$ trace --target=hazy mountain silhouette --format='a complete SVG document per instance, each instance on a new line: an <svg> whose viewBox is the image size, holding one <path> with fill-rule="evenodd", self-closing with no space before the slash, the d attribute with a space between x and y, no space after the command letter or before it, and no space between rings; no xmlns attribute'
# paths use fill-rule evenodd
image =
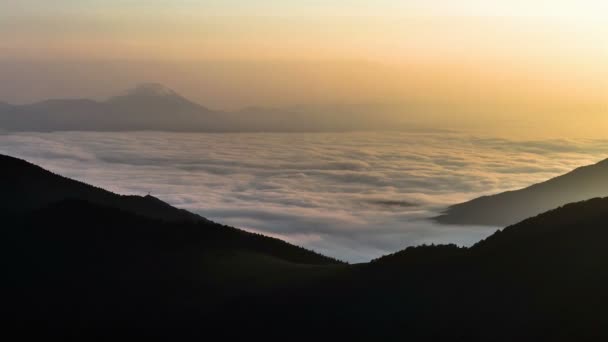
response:
<svg viewBox="0 0 608 342"><path fill-rule="evenodd" d="M387 106L373 105L330 106L299 106L288 108L270 108L252 107L236 111L219 111L211 110L189 100L163 85L152 83L140 85L118 96L112 97L104 101L97 101L86 99L54 99L26 105L12 105L0 103L0 130L15 131L66 131L70 130L89 131L139 131L146 130L180 132L302 132L395 129L416 129L410 125L406 126L389 113Z"/></svg>
<svg viewBox="0 0 608 342"><path fill-rule="evenodd" d="M480 197L467 202L451 206L441 215L435 218L437 222L448 224L481 225L487 225L502 226L512 224L527 218L568 203L581 201L597 197L603 197L608 196L608 159L596 164L578 168L566 174L520 190L504 192L496 195Z"/></svg>
<svg viewBox="0 0 608 342"><path fill-rule="evenodd" d="M220 120L220 113L212 111L188 100L169 89L157 84L143 84L119 96L113 97L104 101L97 101L85 99L63 99L49 100L27 105L15 106L0 106L0 128L11 131L55 131L68 130L101 131L149 130L180 131L215 130L223 124Z"/></svg>
<svg viewBox="0 0 608 342"><path fill-rule="evenodd" d="M3 323L21 336L98 338L151 337L165 339L262 338L266 340L309 339L429 340L491 341L536 340L600 340L608 336L608 296L604 293L608 285L608 198L594 199L564 206L510 226L468 249L455 246L416 246L365 264L347 265L277 240L199 219L154 216L128 207L119 196L52 174L23 161L4 156L1 160L0 249L3 271L2 304ZM96 198L107 196L115 202L101 202ZM141 198L147 205L157 200ZM24 186L24 196L16 190Z"/></svg>

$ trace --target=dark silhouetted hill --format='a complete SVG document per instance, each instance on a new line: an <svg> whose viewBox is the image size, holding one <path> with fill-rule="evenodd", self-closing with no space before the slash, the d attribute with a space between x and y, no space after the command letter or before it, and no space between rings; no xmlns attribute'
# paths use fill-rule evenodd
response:
<svg viewBox="0 0 608 342"><path fill-rule="evenodd" d="M264 334L260 320L248 321L247 317L262 316L284 335L303 326L308 328L298 336L378 340L443 341L590 341L608 338L608 297L605 293L608 283L608 197L566 205L508 227L470 248L447 245L410 247L403 251L377 259L367 264L349 266L348 271L319 285L309 287L305 295L282 291L267 295L252 296L215 314L218 320L229 319L246 325L249 333Z"/></svg>
<svg viewBox="0 0 608 342"><path fill-rule="evenodd" d="M468 249L450 245L412 247L365 264L347 265L280 241L202 220L168 219L135 213L128 208L89 200L86 196L49 200L49 194L41 195L44 200L23 198L17 202L27 206L22 208L6 199L18 193L1 191L0 257L3 277L1 296L4 332L16 330L20 337L110 339L149 337L162 340L207 339L321 340L498 341L593 341L608 338L608 226L608 198L598 198L559 207L503 229ZM32 178L50 178L77 188L89 186L56 176L22 161L8 158L2 162ZM17 175L0 168L3 191ZM48 192L58 191L47 180L41 183Z"/></svg>
<svg viewBox="0 0 608 342"><path fill-rule="evenodd" d="M105 218L103 214L93 215L94 208L103 208L114 209L138 217L152 219L168 223L199 224L207 229L234 237L239 235L248 236L251 241L259 241L260 246L269 243L274 247L266 250L270 254L283 250L287 251L291 250L303 256L298 258L298 262L305 262L308 254L311 263L326 262L333 263L333 260L288 244L276 239L249 233L215 223L182 209L178 209L152 196L129 196L119 195L67 178L52 173L28 162L12 157L0 155L0 187L2 191L0 198L0 213L14 217L22 215L28 216L43 209L48 215L52 214L52 208L60 203L64 203L60 208L67 211L67 203L83 206L83 203L88 203L87 211L91 212L91 218L96 217L100 220ZM73 209L74 213L82 214L81 210ZM112 211L107 211L105 215L111 215ZM66 213L59 214L52 215L59 217Z"/></svg>
<svg viewBox="0 0 608 342"><path fill-rule="evenodd" d="M506 192L495 195L481 197L467 202L451 206L441 215L434 219L439 222L446 224L479 225L503 226L512 224L568 203L581 201L597 197L603 197L608 196L608 159L596 164L578 168L566 174L520 190Z"/></svg>
<svg viewBox="0 0 608 342"><path fill-rule="evenodd" d="M56 175L22 160L2 155L0 162L0 262L3 278L0 294L2 323L23 336L64 338L79 336L116 338L120 336L176 337L199 335L203 330L189 332L194 326L192 320L202 319L250 293L268 293L285 288L295 289L334 275L334 268L346 267L343 263L280 240L218 224L183 210L176 209L153 197L122 196Z"/></svg>
<svg viewBox="0 0 608 342"><path fill-rule="evenodd" d="M363 316L371 320L367 313L385 313L377 336L389 339L400 336L416 340L475 340L488 341L539 340L548 341L591 340L608 336L608 330L605 324L608 317L608 297L604 294L608 283L608 198L595 199L566 205L505 228L470 248L460 248L452 245L415 247L384 257L362 266L357 278L361 288L353 292L351 299L364 292L368 293L359 299L352 315L360 319L354 324L366 324Z"/></svg>
<svg viewBox="0 0 608 342"><path fill-rule="evenodd" d="M135 213L143 216L173 221L183 220L194 221L206 219L187 211L175 208L151 196L123 196L73 180L52 173L28 162L8 156L0 155L0 187L2 191L0 198L0 211L21 213L45 207L53 203L68 199L79 199L102 205L114 207Z"/></svg>

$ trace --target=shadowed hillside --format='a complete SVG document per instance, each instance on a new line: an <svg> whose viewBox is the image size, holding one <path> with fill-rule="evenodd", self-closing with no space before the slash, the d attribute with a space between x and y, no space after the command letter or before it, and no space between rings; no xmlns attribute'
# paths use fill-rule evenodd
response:
<svg viewBox="0 0 608 342"><path fill-rule="evenodd" d="M593 340L608 337L608 297L604 294L608 283L608 229L608 198L570 204L506 228L470 248L462 248L452 245L410 247L403 251L377 259L367 264L356 265L336 279L310 288L305 295L294 296L291 292L277 292L270 296L252 296L235 307L228 307L217 316L219 320L230 318L244 323L251 332L263 333L258 320L250 324L247 318L253 312L270 320L284 333L298 329L302 321L307 326L306 337L329 336L333 338L363 338L373 340L402 340L425 341L451 340L462 341L552 341ZM288 319L280 313L290 312Z"/></svg>
<svg viewBox="0 0 608 342"><path fill-rule="evenodd" d="M604 295L608 284L608 197L570 204L512 225L468 249L452 245L412 247L365 264L347 265L277 240L202 220L157 217L137 213L122 204L118 195L106 193L117 202L94 202L90 193L106 192L47 172L23 161L5 157L2 163L15 166L0 169L5 188L11 179L35 182L39 177L46 192L40 198L32 191L30 200L20 199L9 206L8 196L18 196L16 191L2 193L2 224L0 247L3 272L2 306L3 322L23 336L56 337L76 336L115 339L119 337L151 337L165 339L247 338L324 340L331 339L408 340L505 341L522 340L581 341L608 337L608 296ZM88 189L65 196L57 189Z"/></svg>
<svg viewBox="0 0 608 342"><path fill-rule="evenodd" d="M25 212L44 207L56 202L68 199L79 199L102 205L114 207L129 211L143 216L173 221L180 220L197 221L206 219L186 211L175 208L151 196L123 196L54 174L28 162L12 157L0 155L0 186L2 190L2 196L0 196L0 212Z"/></svg>
<svg viewBox="0 0 608 342"><path fill-rule="evenodd" d="M446 224L477 225L503 226L515 223L527 218L568 203L581 201L597 197L608 196L608 159L596 164L578 168L569 173L520 190L506 192L495 195L482 197L463 203L451 206L441 215L434 219L439 222Z"/></svg>
<svg viewBox="0 0 608 342"><path fill-rule="evenodd" d="M187 228L194 232L198 229L226 236L225 241L231 241L236 236L241 236L259 244L261 253L265 250L270 254L280 256L277 252L283 250L288 254L291 252L303 255L291 261L306 263L308 259L312 263L334 263L334 260L272 238L250 233L212 222L200 216L182 209L178 209L152 196L123 196L54 174L37 166L16 158L0 155L0 184L2 191L0 198L0 212L10 217L44 217L48 215L56 218L58 224L63 215L58 215L51 208L59 210L69 219L68 211L72 208L74 216L83 219L87 218L101 220L123 213L137 218L155 220L150 222L155 224L178 225L193 225L198 228ZM174 234L188 234L186 231L175 230ZM82 210L89 212L90 216L82 216ZM124 228L127 233L132 228ZM114 220L115 225L121 220ZM166 228L169 235L171 228ZM261 247L268 244L266 249ZM292 260L288 256L285 260Z"/></svg>

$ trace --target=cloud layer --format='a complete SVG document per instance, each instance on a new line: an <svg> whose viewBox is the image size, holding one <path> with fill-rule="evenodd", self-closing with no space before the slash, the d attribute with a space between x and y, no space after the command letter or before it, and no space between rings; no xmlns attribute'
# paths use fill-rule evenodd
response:
<svg viewBox="0 0 608 342"><path fill-rule="evenodd" d="M187 209L219 222L278 237L334 257L353 262L362 262L413 244L450 242L469 245L493 232L497 227L475 227L441 226L425 220L448 205L482 195L523 187L569 171L576 167L596 162L608 156L608 140L564 140L522 141L472 136L456 133L355 133L333 134L181 134L150 132L142 133L88 133L71 132L43 134L0 134L0 153L21 157L60 174L125 194L152 194L176 206Z"/></svg>

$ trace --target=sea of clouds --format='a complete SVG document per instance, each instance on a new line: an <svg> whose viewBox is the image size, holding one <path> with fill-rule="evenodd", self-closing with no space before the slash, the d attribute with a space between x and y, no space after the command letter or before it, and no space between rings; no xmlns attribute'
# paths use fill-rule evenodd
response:
<svg viewBox="0 0 608 342"><path fill-rule="evenodd" d="M608 140L557 140L527 141L475 136L452 132L416 133L222 134L197 134L146 132L105 133L64 132L60 133L0 133L0 153L20 157L60 174L123 194L151 194L173 205L190 210L215 221L277 237L331 256L352 262L363 262L417 243L452 243L470 245L494 232L498 227L446 226L428 220L449 205L482 195L520 188L604 159L608 156Z"/></svg>

